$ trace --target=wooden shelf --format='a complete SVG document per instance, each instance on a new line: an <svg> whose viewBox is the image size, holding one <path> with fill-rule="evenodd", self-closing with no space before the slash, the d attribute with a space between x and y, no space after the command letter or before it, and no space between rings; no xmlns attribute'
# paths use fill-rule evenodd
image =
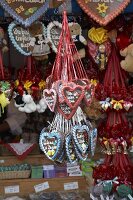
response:
<svg viewBox="0 0 133 200"><path fill-rule="evenodd" d="M28 155L24 160L20 160L15 156L0 156L0 166L5 166L17 164L27 163L33 165L40 165L49 164L53 164L53 162L49 160L42 154L43 155L39 154L41 155Z"/></svg>
<svg viewBox="0 0 133 200"><path fill-rule="evenodd" d="M45 190L46 192L49 191L60 191L64 190L64 183L78 182L78 184L79 190L83 190L87 189L87 186L86 181L84 177L64 177L66 178L61 178L43 179L23 179L5 180L1 180L0 183L0 195L5 195L5 187L10 186L19 186L19 196L26 196L30 194L35 192L34 186L35 186L42 183L47 182L49 183L49 189Z"/></svg>

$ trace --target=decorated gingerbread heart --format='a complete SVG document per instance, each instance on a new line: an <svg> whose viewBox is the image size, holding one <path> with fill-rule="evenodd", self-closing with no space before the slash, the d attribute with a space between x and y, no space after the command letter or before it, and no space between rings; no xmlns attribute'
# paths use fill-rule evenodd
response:
<svg viewBox="0 0 133 200"><path fill-rule="evenodd" d="M88 126L86 125L81 125L83 126L78 125L74 125L76 126L72 127L72 131L73 137L74 142L80 152L84 154L87 152L89 146L90 130Z"/></svg>
<svg viewBox="0 0 133 200"><path fill-rule="evenodd" d="M62 89L62 94L64 98L64 100L69 107L73 109L76 109L80 104L84 96L84 91L82 87L78 85L74 87L66 86L65 85Z"/></svg>
<svg viewBox="0 0 133 200"><path fill-rule="evenodd" d="M77 0L77 1L82 9L94 20L101 25L104 26L106 25L122 12L126 7L130 1L131 0Z"/></svg>
<svg viewBox="0 0 133 200"><path fill-rule="evenodd" d="M70 120L72 118L76 111L76 109L73 109L69 107L66 103L67 102L62 102L64 103L59 103L57 106L57 111L62 115L63 115L64 118L68 120Z"/></svg>
<svg viewBox="0 0 133 200"><path fill-rule="evenodd" d="M78 159L77 158L74 147L73 142L72 136L71 133L67 135L65 139L65 145L67 158L70 163L74 163L77 162Z"/></svg>
<svg viewBox="0 0 133 200"><path fill-rule="evenodd" d="M32 1L26 1L26 0L19 2L21 1L15 0L1 0L0 3L1 6L17 21L21 24L25 26L25 27L29 26L35 21L42 15L45 13L49 6L49 2L44 0L41 1L35 0L31 2Z"/></svg>
<svg viewBox="0 0 133 200"><path fill-rule="evenodd" d="M88 158L88 153L87 152L85 153L81 153L75 144L74 143L74 148L76 153L76 157L77 156L79 160L84 161Z"/></svg>
<svg viewBox="0 0 133 200"><path fill-rule="evenodd" d="M43 91L43 95L47 105L52 112L54 112L54 109L56 104L57 98L57 94L55 90L53 89L46 89Z"/></svg>
<svg viewBox="0 0 133 200"><path fill-rule="evenodd" d="M58 1L52 0L53 1L39 0L34 0L30 1L24 0L0 0L0 4L13 18L21 24L25 26L25 27L29 26L47 11L48 8L51 7L58 6L64 2L63 0Z"/></svg>
<svg viewBox="0 0 133 200"><path fill-rule="evenodd" d="M51 131L53 132L41 132L39 140L39 144L41 149L50 160L54 160L58 159L58 155L59 157L61 150L62 152L63 141L62 134L56 131Z"/></svg>
<svg viewBox="0 0 133 200"><path fill-rule="evenodd" d="M17 50L22 54L26 56L27 56L31 55L30 46L31 36L28 30L28 29L25 28L19 25L14 22L13 22L9 25L8 29L9 37L11 41Z"/></svg>

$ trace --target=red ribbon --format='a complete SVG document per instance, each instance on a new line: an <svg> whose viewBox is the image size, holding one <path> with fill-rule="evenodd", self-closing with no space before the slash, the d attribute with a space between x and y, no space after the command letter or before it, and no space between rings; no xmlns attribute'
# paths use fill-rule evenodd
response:
<svg viewBox="0 0 133 200"><path fill-rule="evenodd" d="M4 70L3 63L1 49L0 52L0 68L1 80L4 80L5 76L4 78Z"/></svg>

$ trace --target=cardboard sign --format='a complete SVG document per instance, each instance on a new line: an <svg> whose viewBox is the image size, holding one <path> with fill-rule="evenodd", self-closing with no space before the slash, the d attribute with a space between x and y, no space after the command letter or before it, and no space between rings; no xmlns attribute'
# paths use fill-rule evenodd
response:
<svg viewBox="0 0 133 200"><path fill-rule="evenodd" d="M77 0L77 1L82 9L94 20L101 25L106 25L122 12L126 7L130 1L131 0Z"/></svg>

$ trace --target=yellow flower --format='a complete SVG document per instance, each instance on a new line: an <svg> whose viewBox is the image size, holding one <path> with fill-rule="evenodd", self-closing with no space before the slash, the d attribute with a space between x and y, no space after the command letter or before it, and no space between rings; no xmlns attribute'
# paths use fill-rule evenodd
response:
<svg viewBox="0 0 133 200"><path fill-rule="evenodd" d="M19 83L19 80L16 80L15 83L15 87L18 87Z"/></svg>
<svg viewBox="0 0 133 200"><path fill-rule="evenodd" d="M123 102L125 101L121 100L119 101L113 100L112 99L111 104L112 104L114 109L118 110L123 109Z"/></svg>
<svg viewBox="0 0 133 200"><path fill-rule="evenodd" d="M40 90L44 89L46 85L46 82L43 80L42 79L39 83L39 86Z"/></svg>
<svg viewBox="0 0 133 200"><path fill-rule="evenodd" d="M91 84L95 86L97 85L97 80L95 79L91 79Z"/></svg>
<svg viewBox="0 0 133 200"><path fill-rule="evenodd" d="M108 8L109 7L104 4L106 3L98 3L98 7L96 8L99 12L99 13L103 14L101 13L106 13Z"/></svg>
<svg viewBox="0 0 133 200"><path fill-rule="evenodd" d="M26 90L30 90L29 89L33 83L30 81L26 81L24 85L24 87Z"/></svg>

